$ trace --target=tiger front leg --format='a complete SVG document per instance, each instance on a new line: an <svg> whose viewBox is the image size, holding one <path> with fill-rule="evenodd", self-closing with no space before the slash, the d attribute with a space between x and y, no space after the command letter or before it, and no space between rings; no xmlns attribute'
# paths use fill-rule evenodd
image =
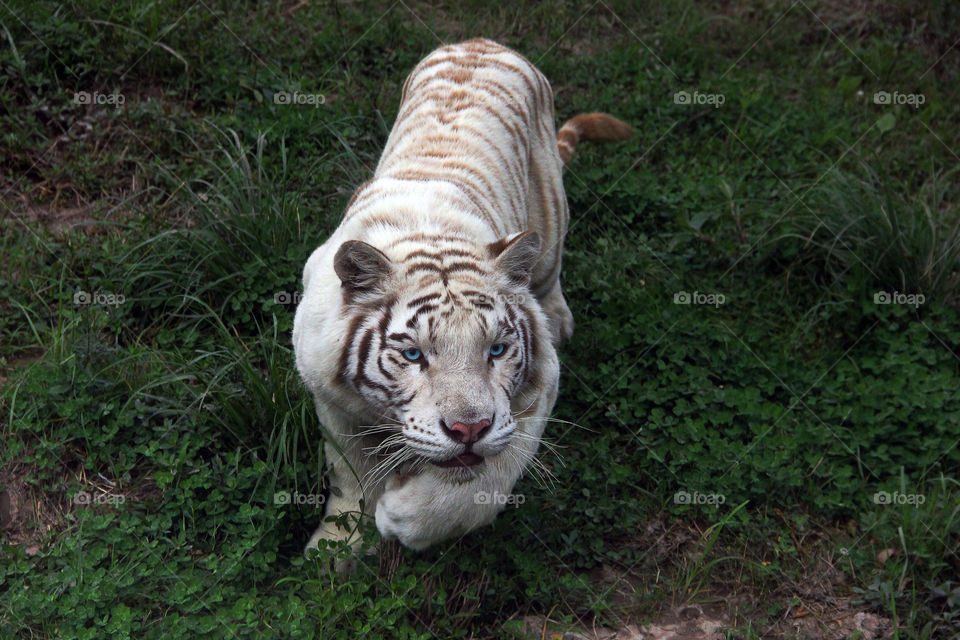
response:
<svg viewBox="0 0 960 640"><path fill-rule="evenodd" d="M361 536L358 530L359 521L362 516L361 496L351 492L344 492L341 496L330 495L327 501L327 505L323 520L311 537L305 548L305 554L311 549L318 549L320 539L336 542L343 541L348 543L356 550L360 543Z"/></svg>
<svg viewBox="0 0 960 640"><path fill-rule="evenodd" d="M504 505L491 500L490 496L508 493L519 475L519 469L512 477L492 477L489 473L479 474L476 479L454 485L441 475L446 472L429 470L414 476L395 476L388 480L385 491L377 502L375 514L376 526L385 540L396 539L406 547L416 550L423 550L442 540L461 536L493 521Z"/></svg>
<svg viewBox="0 0 960 640"><path fill-rule="evenodd" d="M361 521L365 515L370 515L369 510L364 514L364 506L368 504L369 496L366 500L356 473L348 463L347 459L328 442L325 446L325 454L328 461L327 476L331 490L326 502L326 509L320 525L312 535L304 550L305 555L312 549L317 549L321 540L348 543L354 551L358 551L362 540L362 535L358 529Z"/></svg>

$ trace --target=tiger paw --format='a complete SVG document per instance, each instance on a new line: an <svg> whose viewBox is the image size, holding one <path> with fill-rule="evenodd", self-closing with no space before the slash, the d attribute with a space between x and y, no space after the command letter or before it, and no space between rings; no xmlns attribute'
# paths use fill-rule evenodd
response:
<svg viewBox="0 0 960 640"><path fill-rule="evenodd" d="M338 527L332 522L325 522L311 537L304 550L304 556L307 560L320 559L325 556L331 564L338 575L348 575L356 572L360 558L365 555L371 555L376 553L376 547L364 544L362 532L358 530L350 531Z"/></svg>
<svg viewBox="0 0 960 640"><path fill-rule="evenodd" d="M459 519L449 505L450 497L441 493L435 479L427 473L413 476L393 476L386 482L385 491L378 501L375 512L375 520L377 528L384 540L397 540L406 547L416 550L422 550L442 540L458 534L464 529L458 525Z"/></svg>

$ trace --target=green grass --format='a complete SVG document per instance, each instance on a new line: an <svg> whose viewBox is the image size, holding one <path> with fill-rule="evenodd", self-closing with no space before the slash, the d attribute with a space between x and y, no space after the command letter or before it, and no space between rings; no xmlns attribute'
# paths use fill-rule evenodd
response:
<svg viewBox="0 0 960 640"><path fill-rule="evenodd" d="M35 504L0 541L0 636L20 638L186 637L499 638L519 632L522 615L544 615L564 629L648 622L687 602L725 607L730 638L793 637L779 621L803 608L828 625L828 598L851 598L853 608L892 620L894 638L954 638L960 631L960 355L957 160L960 138L956 11L950 4L884 2L865 13L845 4L776 2L741 8L682 3L552 2L544 3L379 4L375 3L10 3L0 9L0 225L0 377L0 488L19 505ZM563 382L543 460L557 478L551 487L527 476L516 488L527 500L480 532L419 554L390 546L343 579L330 569L337 548L305 561L300 550L321 516L315 505L274 504L275 491L323 492L322 428L294 369L289 336L303 262L337 225L351 191L370 175L394 119L405 74L439 42L490 36L521 51L544 71L554 86L559 121L581 111L608 110L635 126L635 139L612 147L582 147L565 173L572 214L562 281L578 327L562 350ZM276 105L279 91L323 94L322 106ZM877 91L925 96L921 106L874 104ZM76 104L76 92L125 96L121 106ZM923 295L922 305L874 304L877 292ZM723 97L721 106L675 102L680 91ZM75 305L82 292L124 298L118 305ZM723 297L722 305L674 304L679 293ZM913 496L910 502L876 502L875 495Z"/></svg>

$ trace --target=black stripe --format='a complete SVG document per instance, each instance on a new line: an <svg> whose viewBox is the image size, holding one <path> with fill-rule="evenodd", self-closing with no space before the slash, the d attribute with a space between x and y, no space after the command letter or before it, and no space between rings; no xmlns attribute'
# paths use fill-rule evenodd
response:
<svg viewBox="0 0 960 640"><path fill-rule="evenodd" d="M457 271L472 271L484 275L488 275L487 271L477 266L476 264L468 262L455 262L444 267L443 272L446 274Z"/></svg>
<svg viewBox="0 0 960 640"><path fill-rule="evenodd" d="M412 393L409 397L397 400L390 401L390 407L402 407L408 405L415 397L417 393Z"/></svg>
<svg viewBox="0 0 960 640"><path fill-rule="evenodd" d="M348 380L347 373L349 365L350 354L356 334L363 319L363 315L357 314L352 317L349 323L345 336L345 340L343 348L341 352L338 368L337 379L344 383Z"/></svg>
<svg viewBox="0 0 960 640"><path fill-rule="evenodd" d="M426 304L426 305L421 306L407 322L406 326L410 328L415 328L417 325L417 319L421 314L436 310L438 307L435 305Z"/></svg>
<svg viewBox="0 0 960 640"><path fill-rule="evenodd" d="M426 271L434 273L442 273L443 269L439 266L435 264L426 262L419 262L408 267L405 274L409 275L415 273L418 271Z"/></svg>
<svg viewBox="0 0 960 640"><path fill-rule="evenodd" d="M408 308L413 308L425 302L441 297L441 293L431 293L419 297L412 300L407 304Z"/></svg>
<svg viewBox="0 0 960 640"><path fill-rule="evenodd" d="M385 354L381 353L381 355L377 360L377 364L380 371L382 375L390 381L395 382L394 376L387 371L383 365L382 361Z"/></svg>
<svg viewBox="0 0 960 640"><path fill-rule="evenodd" d="M430 260L434 260L438 261L442 260L442 255L428 252L421 249L412 252L405 257L405 260L410 260L415 257L422 257Z"/></svg>
<svg viewBox="0 0 960 640"><path fill-rule="evenodd" d="M357 357L357 373L354 378L362 375L365 368L365 361L369 354L372 337L374 333L373 329L367 329L363 335L358 346Z"/></svg>

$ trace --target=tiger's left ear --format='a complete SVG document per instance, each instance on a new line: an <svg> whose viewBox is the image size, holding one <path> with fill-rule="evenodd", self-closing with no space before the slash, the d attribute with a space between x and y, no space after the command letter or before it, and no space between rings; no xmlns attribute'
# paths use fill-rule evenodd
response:
<svg viewBox="0 0 960 640"><path fill-rule="evenodd" d="M532 231L524 231L488 244L487 249L489 257L494 260L494 266L495 270L506 275L514 285L525 287L529 285L534 267L540 257L541 243L539 235Z"/></svg>

